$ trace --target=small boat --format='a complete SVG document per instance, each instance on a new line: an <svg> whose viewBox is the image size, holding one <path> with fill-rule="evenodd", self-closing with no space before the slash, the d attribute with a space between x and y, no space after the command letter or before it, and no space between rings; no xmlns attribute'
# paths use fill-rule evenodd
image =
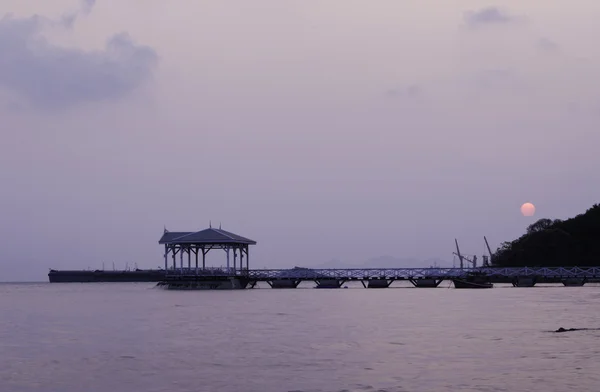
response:
<svg viewBox="0 0 600 392"><path fill-rule="evenodd" d="M493 284L489 282L479 282L457 279L453 279L453 282L456 289L468 289L489 288L493 288Z"/></svg>
<svg viewBox="0 0 600 392"><path fill-rule="evenodd" d="M468 289L489 288L493 288L493 284L490 282L490 278L486 274L478 272L470 272L466 277L462 278L458 278L452 279L456 289L462 289L464 288Z"/></svg>
<svg viewBox="0 0 600 392"><path fill-rule="evenodd" d="M489 288L493 288L493 286L488 275L483 272L479 271L469 272L464 277L454 278L452 280L456 289L470 289ZM457 240L455 238L456 249L456 253L453 253L460 259L460 268L462 269L465 260L471 264L473 269L477 269L477 257L475 256L471 259L460 253L460 251ZM486 258L484 258L484 263L486 263ZM484 238L487 245L487 239Z"/></svg>

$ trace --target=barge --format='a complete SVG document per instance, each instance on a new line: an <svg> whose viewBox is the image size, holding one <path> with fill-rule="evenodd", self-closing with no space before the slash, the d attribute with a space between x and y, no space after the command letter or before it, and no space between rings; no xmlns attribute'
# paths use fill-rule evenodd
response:
<svg viewBox="0 0 600 392"><path fill-rule="evenodd" d="M161 269L155 270L145 270L141 269L129 270L57 270L51 269L48 274L49 282L54 283L81 283L104 282L159 282L165 280L165 271Z"/></svg>

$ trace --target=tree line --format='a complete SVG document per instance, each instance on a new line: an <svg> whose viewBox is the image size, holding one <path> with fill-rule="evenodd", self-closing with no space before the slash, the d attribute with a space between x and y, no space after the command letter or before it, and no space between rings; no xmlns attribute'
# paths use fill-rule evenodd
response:
<svg viewBox="0 0 600 392"><path fill-rule="evenodd" d="M492 256L492 265L499 267L516 267L571 266L600 266L600 204L595 204L584 213L572 218L565 220L543 218L528 226L525 234L511 242L503 242Z"/></svg>

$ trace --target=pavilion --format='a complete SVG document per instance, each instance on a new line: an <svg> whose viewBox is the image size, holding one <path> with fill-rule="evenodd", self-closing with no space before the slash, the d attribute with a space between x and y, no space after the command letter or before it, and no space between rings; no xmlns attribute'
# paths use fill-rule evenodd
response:
<svg viewBox="0 0 600 392"><path fill-rule="evenodd" d="M171 232L166 229L158 243L165 246L164 261L165 259L165 272L169 273L168 263L169 253L172 257L172 267L171 271L184 275L189 274L194 275L203 274L206 270L206 254L213 249L221 249L225 251L227 258L227 272L235 275L244 270L249 270L249 245L257 245L256 241L241 236L221 229L210 228L195 232ZM191 260L191 254L195 254L195 269L192 269ZM180 262L179 271L177 271L176 258L177 253L179 256ZM184 259L184 254L187 254L187 268L183 267ZM199 265L198 254L202 254L202 265L200 269ZM230 250L233 254L233 267L230 266ZM246 264L244 269L244 257ZM239 264L237 260L239 254Z"/></svg>

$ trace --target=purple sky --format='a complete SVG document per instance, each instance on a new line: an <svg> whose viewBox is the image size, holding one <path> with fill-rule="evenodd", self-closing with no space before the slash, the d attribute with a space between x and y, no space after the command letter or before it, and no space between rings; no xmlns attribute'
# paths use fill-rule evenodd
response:
<svg viewBox="0 0 600 392"><path fill-rule="evenodd" d="M430 258L451 261L455 237L466 254L484 254L483 234L493 248L522 234L526 226L540 217L565 218L582 212L598 200L600 188L600 98L600 50L592 38L600 34L597 18L600 2L588 0L570 2L509 1L490 3L478 1L286 1L276 0L202 1L4 0L0 2L0 280L45 280L49 268L90 268L134 266L144 268L162 266L162 249L157 243L163 229L191 231L222 223L222 228L259 241L250 251L253 268L317 265L335 258L354 265L382 256L422 260L399 262L428 265ZM521 217L519 206L528 200L538 207L535 217ZM215 266L226 262L223 253L208 257Z"/></svg>

